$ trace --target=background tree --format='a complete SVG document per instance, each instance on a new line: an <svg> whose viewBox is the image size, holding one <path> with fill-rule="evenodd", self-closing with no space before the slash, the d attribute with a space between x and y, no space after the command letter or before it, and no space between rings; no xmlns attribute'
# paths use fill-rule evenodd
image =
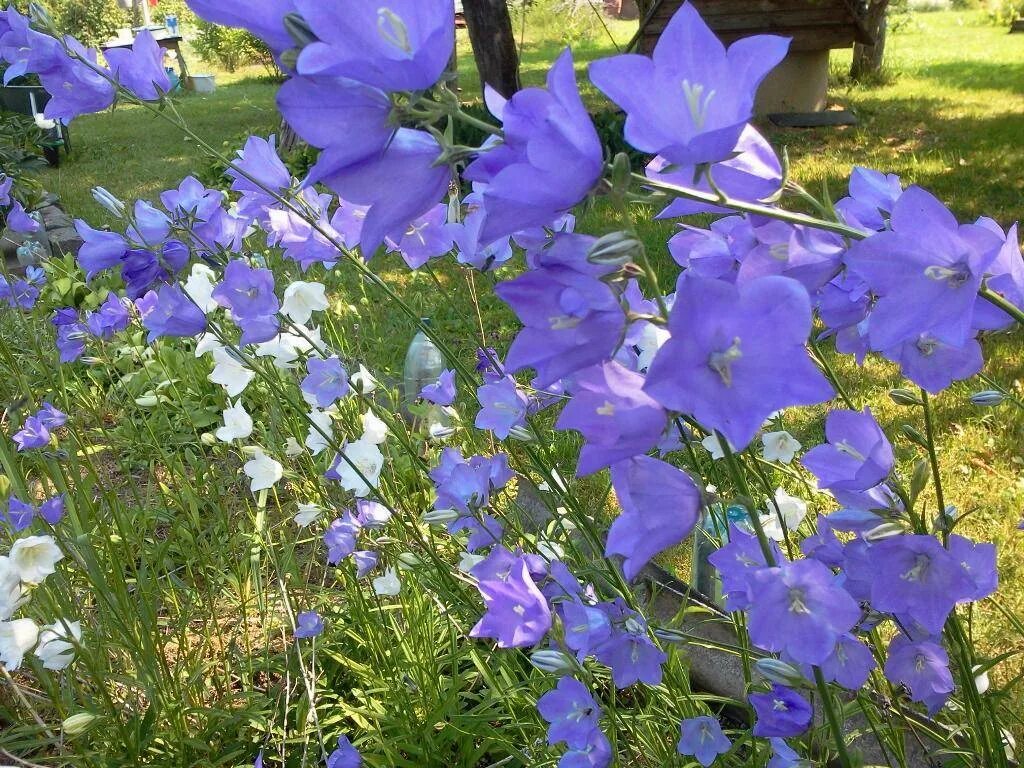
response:
<svg viewBox="0 0 1024 768"><path fill-rule="evenodd" d="M511 18L506 0L463 0L463 9L481 84L488 84L504 96L509 97L520 88L518 52L513 31Z"/></svg>
<svg viewBox="0 0 1024 768"><path fill-rule="evenodd" d="M890 0L869 0L865 17L865 26L873 36L875 42L870 44L854 43L853 55L850 74L854 80L863 80L876 76L881 72L883 61L887 28L887 14L890 4Z"/></svg>

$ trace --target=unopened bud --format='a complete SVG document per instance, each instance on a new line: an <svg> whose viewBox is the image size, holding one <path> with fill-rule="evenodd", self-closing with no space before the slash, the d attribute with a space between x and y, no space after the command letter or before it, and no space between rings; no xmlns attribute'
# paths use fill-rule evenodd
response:
<svg viewBox="0 0 1024 768"><path fill-rule="evenodd" d="M864 540L872 543L904 534L906 530L901 524L893 522L885 522L865 532L863 535Z"/></svg>
<svg viewBox="0 0 1024 768"><path fill-rule="evenodd" d="M404 552L398 555L397 560L398 567L404 570L412 570L422 565L422 559L416 554L409 552Z"/></svg>
<svg viewBox="0 0 1024 768"><path fill-rule="evenodd" d="M918 430L914 427L905 423L901 428L902 433L908 438L920 446L927 448L928 444L927 438Z"/></svg>
<svg viewBox="0 0 1024 768"><path fill-rule="evenodd" d="M891 389L889 395L890 399L894 402L901 405L923 405L923 401L918 394L911 390L903 388Z"/></svg>
<svg viewBox="0 0 1024 768"><path fill-rule="evenodd" d="M65 719L62 725L64 734L68 736L76 736L81 734L88 730L99 718L98 716L87 712L82 712L71 716Z"/></svg>
<svg viewBox="0 0 1024 768"><path fill-rule="evenodd" d="M205 432L200 435L200 440L202 444L208 446L214 446L217 442L216 436L211 432Z"/></svg>
<svg viewBox="0 0 1024 768"><path fill-rule="evenodd" d="M600 265L614 265L621 266L633 261L643 251L643 243L630 233L618 231L603 236L595 242L588 252L587 259L590 263Z"/></svg>
<svg viewBox="0 0 1024 768"><path fill-rule="evenodd" d="M286 31L300 49L318 40L309 23L298 13L292 12L285 15L283 19L283 25Z"/></svg>
<svg viewBox="0 0 1024 768"><path fill-rule="evenodd" d="M454 521L459 518L459 513L453 509L442 509L440 510L432 510L424 513L421 517L422 522L429 525L443 525Z"/></svg>
<svg viewBox="0 0 1024 768"><path fill-rule="evenodd" d="M509 437L520 442L531 442L536 440L536 438L532 431L527 427L523 426L514 426L509 431Z"/></svg>
<svg viewBox="0 0 1024 768"><path fill-rule="evenodd" d="M530 662L532 666L542 671L558 675L563 675L572 673L575 669L575 665L572 659L566 654L558 650L546 649L534 652L530 657Z"/></svg>
<svg viewBox="0 0 1024 768"><path fill-rule="evenodd" d="M998 406L1006 400L1006 394L995 390L984 390L971 395L970 401L973 405L981 407L989 407Z"/></svg>
<svg viewBox="0 0 1024 768"><path fill-rule="evenodd" d="M91 190L93 198L99 204L115 216L119 218L123 218L126 208L125 203L120 200L104 188L97 186Z"/></svg>
<svg viewBox="0 0 1024 768"><path fill-rule="evenodd" d="M762 677L771 682L790 687L799 687L805 683L805 678L795 666L774 658L763 658L755 661L755 668Z"/></svg>

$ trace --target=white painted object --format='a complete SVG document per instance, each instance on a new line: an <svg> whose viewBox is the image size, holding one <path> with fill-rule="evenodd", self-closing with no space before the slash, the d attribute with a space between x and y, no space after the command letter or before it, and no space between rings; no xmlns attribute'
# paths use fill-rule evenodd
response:
<svg viewBox="0 0 1024 768"><path fill-rule="evenodd" d="M212 74L191 74L194 91L197 93L205 93L203 94L213 93L216 89L215 76Z"/></svg>

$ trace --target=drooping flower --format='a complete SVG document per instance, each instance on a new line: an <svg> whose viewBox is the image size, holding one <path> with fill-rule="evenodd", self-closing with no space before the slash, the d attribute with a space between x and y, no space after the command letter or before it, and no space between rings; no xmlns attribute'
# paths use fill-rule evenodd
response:
<svg viewBox="0 0 1024 768"><path fill-rule="evenodd" d="M757 279L739 286L712 279L684 275L679 279L675 302L668 321L672 336L653 359L644 390L665 407L692 415L705 427L722 432L738 451L746 447L772 412L793 405L810 405L831 399L834 390L810 360L804 345L811 328L811 306L805 289L792 279L771 276Z"/></svg>
<svg viewBox="0 0 1024 768"><path fill-rule="evenodd" d="M50 625L44 626L38 634L38 644L32 653L39 658L44 668L55 671L66 669L73 662L76 651L76 645L81 644L82 634L81 623L77 621L73 622L62 620Z"/></svg>
<svg viewBox="0 0 1024 768"><path fill-rule="evenodd" d="M973 541L957 534L950 534L948 544L950 555L960 564L973 586L973 590L963 598L973 601L981 600L995 592L998 586L998 573L995 544Z"/></svg>
<svg viewBox="0 0 1024 768"><path fill-rule="evenodd" d="M21 451L42 448L50 444L51 432L38 416L29 416L25 420L21 430L15 433L12 438L17 446L17 451Z"/></svg>
<svg viewBox="0 0 1024 768"><path fill-rule="evenodd" d="M283 466L258 448L251 459L243 465L243 470L250 479L250 489L254 494L262 490L268 490L283 478Z"/></svg>
<svg viewBox="0 0 1024 768"><path fill-rule="evenodd" d="M306 639L313 638L321 634L324 629L324 623L319 614L315 611L299 612L296 618L296 627L294 631L294 636L298 639Z"/></svg>
<svg viewBox="0 0 1024 768"><path fill-rule="evenodd" d="M4 520L14 532L19 532L29 527L35 515L35 508L31 505L13 496L9 498L6 509L1 512Z"/></svg>
<svg viewBox="0 0 1024 768"><path fill-rule="evenodd" d="M577 475L583 476L615 463L646 452L658 443L667 424L667 415L658 403L642 390L645 377L611 361L579 371L573 380L573 396L561 413L556 424L558 430L574 429L582 433L586 441L580 453Z"/></svg>
<svg viewBox="0 0 1024 768"><path fill-rule="evenodd" d="M215 288L215 275L212 269L202 262L196 262L192 267L189 276L182 285L185 293L203 313L208 314L217 308L219 304L213 297L213 292Z"/></svg>
<svg viewBox="0 0 1024 768"><path fill-rule="evenodd" d="M293 0L263 0L255 4L247 0L188 0L189 7L199 16L208 21L227 26L245 28L261 39L275 52L280 53L294 46L295 42L285 29L284 18L288 13L297 11Z"/></svg>
<svg viewBox="0 0 1024 768"><path fill-rule="evenodd" d="M89 314L87 318L87 325L89 329L95 336L105 339L111 339L114 334L127 328L129 321L128 310L120 298L114 292L109 292L107 298L96 311Z"/></svg>
<svg viewBox="0 0 1024 768"><path fill-rule="evenodd" d="M37 219L26 211L21 202L16 200L6 214L6 224L8 228L15 232L23 234L32 234L38 231L42 227Z"/></svg>
<svg viewBox="0 0 1024 768"><path fill-rule="evenodd" d="M900 366L901 373L914 383L935 395L950 386L952 382L971 378L983 368L984 360L981 346L975 337L968 339L963 345L957 346L944 342L930 333L926 332L915 338L907 340L892 348L882 350L882 355Z"/></svg>
<svg viewBox="0 0 1024 768"><path fill-rule="evenodd" d="M212 352L214 367L207 380L223 386L228 397L236 398L247 388L256 374L251 368L246 365L229 349L222 347L216 347Z"/></svg>
<svg viewBox="0 0 1024 768"><path fill-rule="evenodd" d="M40 82L51 96L44 109L44 118L52 120L59 120L67 124L78 116L102 111L113 104L115 96L114 86L100 73L104 70L98 64L98 55L96 49L87 49L74 38L66 36L65 43L77 59L58 48L54 67L38 72Z"/></svg>
<svg viewBox="0 0 1024 768"><path fill-rule="evenodd" d="M776 541L784 541L787 532L794 533L807 514L807 503L803 500L790 494L782 488L777 488L772 498L765 500L765 507L768 513L761 518L762 528L767 536Z"/></svg>
<svg viewBox="0 0 1024 768"><path fill-rule="evenodd" d="M152 101L171 90L171 85L166 71L163 65L163 50L159 45L150 30L144 29L138 33L131 48L110 48L105 51L104 55L111 70L118 83L138 98L145 101Z"/></svg>
<svg viewBox="0 0 1024 768"><path fill-rule="evenodd" d="M322 359L312 357L307 360L307 375L301 383L301 388L307 400L321 408L327 408L346 395L350 390L348 375L339 358L333 357Z"/></svg>
<svg viewBox="0 0 1024 768"><path fill-rule="evenodd" d="M586 745L592 730L598 727L601 714L601 709L586 686L573 677L566 676L559 679L555 689L549 691L539 698L537 704L538 713L549 723L547 738L549 746L565 741L569 746L581 747Z"/></svg>
<svg viewBox="0 0 1024 768"><path fill-rule="evenodd" d="M987 228L973 224L959 225L952 213L933 196L918 186L907 188L894 204L890 220L890 229L873 235L852 245L845 258L848 268L865 281L878 297L868 319L868 337L873 350L887 350L926 333L954 347L962 347L971 336L977 294L986 271L999 254L1005 241Z"/></svg>
<svg viewBox="0 0 1024 768"><path fill-rule="evenodd" d="M660 685L663 677L663 667L668 655L655 645L647 633L647 624L640 615L617 601L610 607L612 626L612 631L608 637L596 644L592 650L597 660L611 668L613 684L620 690L641 681L650 686Z"/></svg>
<svg viewBox="0 0 1024 768"><path fill-rule="evenodd" d="M623 573L631 581L655 555L683 541L693 529L699 518L702 501L700 491L688 474L662 461L641 455L613 465L611 469L612 484L623 510L613 523L609 531L606 544L606 556L619 555L624 556Z"/></svg>
<svg viewBox="0 0 1024 768"><path fill-rule="evenodd" d="M751 641L763 649L774 652L784 652L792 659L807 664L820 665L831 653L839 637L852 630L862 615L859 605L836 581L833 572L818 561L808 559L785 563L778 567L761 569L750 577L750 598L748 628Z"/></svg>
<svg viewBox="0 0 1024 768"><path fill-rule="evenodd" d="M504 124L504 141L483 147L484 152L465 170L465 178L475 183L481 192L484 218L479 237L480 242L487 243L529 228L549 225L584 198L600 177L603 163L601 143L577 90L571 52L567 48L558 58L548 74L547 89L529 88L519 92L506 101L491 89L487 95L488 107Z"/></svg>
<svg viewBox="0 0 1024 768"><path fill-rule="evenodd" d="M454 402L456 395L455 373L454 370L448 369L442 372L434 383L425 385L421 390L419 394L420 397L432 403L443 406L450 406Z"/></svg>
<svg viewBox="0 0 1024 768"><path fill-rule="evenodd" d="M40 517L52 526L57 525L64 517L66 510L66 494L60 493L48 499L41 504L38 511Z"/></svg>
<svg viewBox="0 0 1024 768"><path fill-rule="evenodd" d="M785 737L797 736L807 730L812 718L812 709L810 703L796 691L773 683L769 692L749 694L748 699L756 712L756 721L752 732L754 736L765 737Z"/></svg>
<svg viewBox="0 0 1024 768"><path fill-rule="evenodd" d="M701 18L694 6L686 3L676 12L662 34L651 58L638 55L622 55L596 61L589 67L592 82L627 113L624 135L629 143L642 151L663 156L671 163L690 165L724 160L730 156L753 112L754 98L758 86L767 73L784 58L789 46L788 38L765 35L744 38L726 49Z"/></svg>
<svg viewBox="0 0 1024 768"><path fill-rule="evenodd" d="M267 139L255 136L250 136L230 167L225 171L225 175L232 179L231 190L243 193L239 205L240 211L254 217L258 216L262 218L268 208L276 204L275 194L280 195L292 184L292 176L276 152L276 136L271 136Z"/></svg>
<svg viewBox="0 0 1024 768"><path fill-rule="evenodd" d="M156 300L142 316L143 325L149 331L148 338L151 343L161 337L194 337L206 330L207 320L205 315L184 292L178 285L163 285L155 293Z"/></svg>
<svg viewBox="0 0 1024 768"><path fill-rule="evenodd" d="M309 428L304 444L314 456L329 448L333 439L333 420L330 412L313 409L307 416Z"/></svg>
<svg viewBox="0 0 1024 768"><path fill-rule="evenodd" d="M294 0L296 6L318 39L303 48L296 65L301 75L327 75L347 78L388 91L413 91L429 89L437 82L448 63L454 42L454 5L446 0L389 0L386 6L360 5L343 8L311 0Z"/></svg>
<svg viewBox="0 0 1024 768"><path fill-rule="evenodd" d="M730 741L725 735L718 720L710 716L700 716L683 720L680 726L681 736L677 746L677 751L682 755L693 756L700 764L706 768L712 764L718 756L729 751L732 745Z"/></svg>
<svg viewBox="0 0 1024 768"><path fill-rule="evenodd" d="M529 573L525 559L521 559L518 565L511 568L507 578L481 581L478 586L486 607L485 614L469 633L473 637L494 639L500 648L532 646L541 641L551 627L551 614L546 600Z"/></svg>
<svg viewBox="0 0 1024 768"><path fill-rule="evenodd" d="M374 593L379 596L388 596L393 597L399 595L401 590L401 582L394 567L390 567L385 570L384 574L373 579L372 584Z"/></svg>
<svg viewBox="0 0 1024 768"><path fill-rule="evenodd" d="M709 556L709 561L717 570L721 577L726 609L730 611L745 610L751 606L750 585L754 576L762 569L770 566L756 536L740 529L735 525L729 525L729 542ZM771 540L770 549L774 562L780 562L782 558L777 544Z"/></svg>
<svg viewBox="0 0 1024 768"><path fill-rule="evenodd" d="M871 672L877 665L869 648L861 641L851 634L845 634L838 639L831 653L820 666L822 673L826 680L835 682L849 690L859 690L864 686Z"/></svg>
<svg viewBox="0 0 1024 768"><path fill-rule="evenodd" d="M247 344L267 341L277 334L278 323L275 316L281 306L274 290L274 276L271 270L263 268L254 268L241 259L235 259L228 263L224 271L223 281L214 289L212 296L220 305L231 310L232 317L243 331L240 344Z"/></svg>
<svg viewBox="0 0 1024 768"><path fill-rule="evenodd" d="M868 408L861 412L842 410L832 410L826 418L825 431L828 442L810 449L800 462L814 474L820 487L836 491L864 491L877 485L885 479L893 469L895 460L892 446Z"/></svg>
<svg viewBox="0 0 1024 768"><path fill-rule="evenodd" d="M453 229L448 223L448 206L442 203L435 206L425 214L410 222L406 228L399 233L393 233L386 239L389 249L398 251L409 268L416 270L432 259L442 256L452 250L454 244Z"/></svg>
<svg viewBox="0 0 1024 768"><path fill-rule="evenodd" d="M912 699L925 704L932 713L936 712L945 702L954 689L954 681L949 668L949 659L946 650L939 644L930 640L913 641L905 635L899 634L890 643L884 668L885 677L895 684L903 684L909 689Z"/></svg>

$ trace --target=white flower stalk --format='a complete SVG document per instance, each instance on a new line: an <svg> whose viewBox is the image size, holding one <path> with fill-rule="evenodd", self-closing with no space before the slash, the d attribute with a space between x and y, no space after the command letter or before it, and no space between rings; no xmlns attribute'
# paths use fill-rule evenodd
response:
<svg viewBox="0 0 1024 768"><path fill-rule="evenodd" d="M346 445L343 451L344 458L339 457L335 468L341 485L358 497L364 497L370 494L371 490L377 486L384 462L384 457L377 445L366 440L360 439Z"/></svg>
<svg viewBox="0 0 1024 768"><path fill-rule="evenodd" d="M299 324L305 324L311 319L313 312L323 311L327 309L329 305L326 295L326 290L324 285L318 282L295 281L286 288L284 293L281 312Z"/></svg>
<svg viewBox="0 0 1024 768"><path fill-rule="evenodd" d="M377 381L361 363L358 370L350 379L353 389L364 394L370 394L377 388Z"/></svg>
<svg viewBox="0 0 1024 768"><path fill-rule="evenodd" d="M7 621L20 606L27 602L27 597L22 587L20 575L8 557L0 555L0 621Z"/></svg>
<svg viewBox="0 0 1024 768"><path fill-rule="evenodd" d="M701 439L701 445L709 452L712 459L716 461L724 458L725 454L724 448L717 435L713 434Z"/></svg>
<svg viewBox="0 0 1024 768"><path fill-rule="evenodd" d="M237 401L235 404L223 411L224 426L219 428L214 432L217 439L223 442L231 442L235 440L244 439L250 436L253 430L253 422L251 417L246 411L241 401Z"/></svg>
<svg viewBox="0 0 1024 768"><path fill-rule="evenodd" d="M307 527L317 520L322 515L323 510L319 505L311 503L298 503L298 511L294 517L294 522L300 527Z"/></svg>
<svg viewBox="0 0 1024 768"><path fill-rule="evenodd" d="M64 557L52 536L30 536L19 539L13 544L9 554L10 565L22 582L33 585L41 583L48 576L55 572L57 563Z"/></svg>
<svg viewBox="0 0 1024 768"><path fill-rule="evenodd" d="M265 454L264 450L256 449L253 458L246 462L243 468L244 472L250 479L250 489L254 494L259 491L269 489L283 478L283 466L278 462Z"/></svg>
<svg viewBox="0 0 1024 768"><path fill-rule="evenodd" d="M67 668L73 661L76 651L76 646L81 644L82 631L80 622L67 622L62 620L45 627L39 632L38 645L34 652L46 669L57 671Z"/></svg>
<svg viewBox="0 0 1024 768"><path fill-rule="evenodd" d="M211 382L222 385L229 397L236 398L244 391L255 376L255 372L248 368L224 348L213 350L214 368L208 378Z"/></svg>
<svg viewBox="0 0 1024 768"><path fill-rule="evenodd" d="M363 428L362 440L378 445L385 443L389 431L386 424L374 414L370 411L368 411L360 417Z"/></svg>
<svg viewBox="0 0 1024 768"><path fill-rule="evenodd" d="M763 450L761 455L765 461L772 462L776 461L786 464L790 464L802 446L789 432L784 430L764 433L762 437Z"/></svg>
<svg viewBox="0 0 1024 768"><path fill-rule="evenodd" d="M314 455L318 455L329 447L333 436L332 418L330 413L326 411L313 410L307 416L310 426L304 445Z"/></svg>
<svg viewBox="0 0 1024 768"><path fill-rule="evenodd" d="M21 666L25 654L32 650L38 639L38 627L31 619L23 618L18 620L0 622L0 661L8 671L15 671Z"/></svg>

